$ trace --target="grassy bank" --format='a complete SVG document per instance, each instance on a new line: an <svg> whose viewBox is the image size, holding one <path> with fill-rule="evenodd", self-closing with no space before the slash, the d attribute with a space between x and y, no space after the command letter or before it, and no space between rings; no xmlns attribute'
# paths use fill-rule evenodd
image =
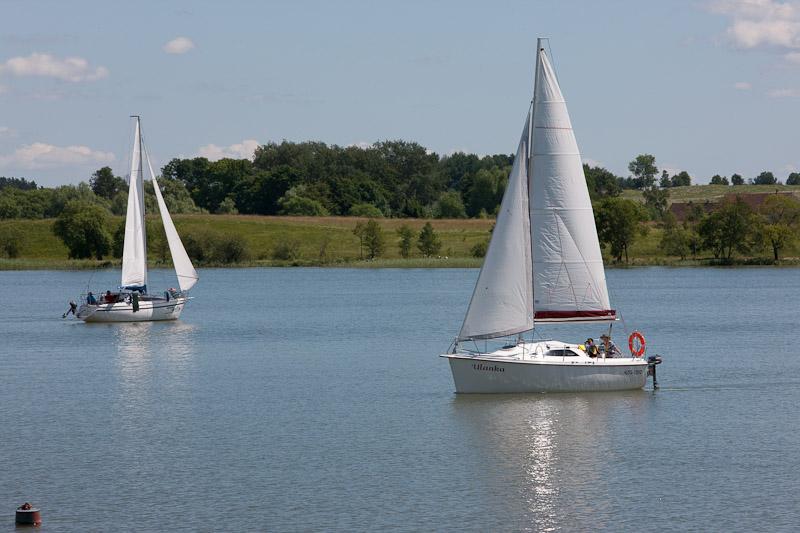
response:
<svg viewBox="0 0 800 533"><path fill-rule="evenodd" d="M474 245L489 238L493 220L430 220L443 244L438 258L423 258L415 246L409 259L400 256L396 231L404 223L418 232L427 221L414 219L384 219L379 221L386 237L386 250L382 257L375 260L362 259L358 239L352 231L356 223L364 220L353 217L273 217L230 215L179 215L174 218L180 234L201 235L205 232L241 235L247 246L247 259L233 265L206 263L198 265L205 268L220 266L254 267L281 266L330 266L368 268L480 267L482 259L472 257L471 250ZM100 260L69 260L65 245L51 233L52 220L15 220L0 222L0 232L15 225L23 235L20 257L14 259L0 258L0 270L19 270L36 269L69 270L119 267L120 260L111 257ZM639 236L630 250L630 266L656 265L677 266L702 266L716 263L706 252L697 258L682 259L663 255L660 248L661 230L652 226L645 236ZM733 264L746 265L772 264L769 252L763 251L759 255L737 258ZM287 242L296 244L296 256L289 260L274 259L273 252L276 247ZM800 246L796 245L784 251L781 265L800 266ZM170 266L169 262L161 263L151 248L149 262L153 266ZM614 264L610 257L605 257L607 266L628 266ZM117 217L113 222L113 228L122 221Z"/></svg>
<svg viewBox="0 0 800 533"><path fill-rule="evenodd" d="M439 257L423 258L414 244L411 258L403 259L400 255L396 230L405 223L417 233L427 221L415 219L379 219L386 238L385 252L379 259L371 261L362 259L359 238L352 233L356 223L365 220L354 217L275 217L240 215L175 215L174 220L180 234L202 235L206 233L241 236L246 241L247 259L234 265L206 263L200 266L320 266L391 267L423 268L436 267L479 267L482 261L473 257L470 251L475 244L485 241L489 238L493 220L430 220L442 243ZM102 260L70 260L65 246L51 231L53 220L14 220L0 222L0 232L15 226L23 236L19 258L0 258L0 270L45 269L69 270L119 266L120 260L109 257ZM295 257L290 260L277 260L272 255L277 246L289 243L296 247ZM153 245L149 248L149 262L152 266L160 264ZM110 231L123 221L121 217L112 217ZM158 216L147 218L158 222Z"/></svg>

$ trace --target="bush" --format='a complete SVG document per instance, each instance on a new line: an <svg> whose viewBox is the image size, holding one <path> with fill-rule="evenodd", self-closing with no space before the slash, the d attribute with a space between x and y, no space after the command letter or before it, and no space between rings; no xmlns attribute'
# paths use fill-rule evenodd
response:
<svg viewBox="0 0 800 533"><path fill-rule="evenodd" d="M220 204L215 212L217 214L238 214L234 200L231 196L227 196Z"/></svg>
<svg viewBox="0 0 800 533"><path fill-rule="evenodd" d="M106 229L107 221L107 210L97 205L78 200L73 200L68 203L53 225L53 233L63 240L69 251L69 257L78 259L94 257L101 259L103 255L108 254L111 248L111 239Z"/></svg>
<svg viewBox="0 0 800 533"><path fill-rule="evenodd" d="M300 255L300 243L297 239L285 237L275 245L272 252L272 259L286 261L293 261L299 259Z"/></svg>
<svg viewBox="0 0 800 533"><path fill-rule="evenodd" d="M19 228L12 226L6 226L0 230L0 249L8 258L15 258L19 256L23 240L23 235Z"/></svg>
<svg viewBox="0 0 800 533"><path fill-rule="evenodd" d="M361 203L352 205L347 213L352 216L368 218L381 218L384 216L382 211L374 205L366 203Z"/></svg>
<svg viewBox="0 0 800 533"><path fill-rule="evenodd" d="M434 213L436 218L446 218L455 219L466 218L466 212L464 204L459 193L455 191L448 191L441 194L434 208Z"/></svg>
<svg viewBox="0 0 800 533"><path fill-rule="evenodd" d="M217 236L213 243L212 257L215 261L226 264L237 263L246 260L248 256L248 251L245 239L241 235L233 234L225 234Z"/></svg>
<svg viewBox="0 0 800 533"><path fill-rule="evenodd" d="M418 248L425 257L430 257L436 255L441 248L441 242L438 236L435 232L430 222L427 222L421 231L418 238Z"/></svg>
<svg viewBox="0 0 800 533"><path fill-rule="evenodd" d="M488 250L488 245L489 245L488 241L483 241L477 243L471 247L470 252L473 257L478 258L486 257L485 256Z"/></svg>

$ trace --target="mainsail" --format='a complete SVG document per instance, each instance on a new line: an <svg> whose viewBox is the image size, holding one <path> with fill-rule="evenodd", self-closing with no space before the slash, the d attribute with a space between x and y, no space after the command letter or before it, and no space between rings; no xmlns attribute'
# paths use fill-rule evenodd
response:
<svg viewBox="0 0 800 533"><path fill-rule="evenodd" d="M466 316L459 335L459 340L489 338L513 334L529 330L533 327L533 313L531 287L531 252L529 219L527 161L530 115L524 128L487 252Z"/></svg>
<svg viewBox="0 0 800 533"><path fill-rule="evenodd" d="M146 290L147 278L146 253L146 238L141 140L139 118L136 117L135 133L131 164L123 253L122 265L121 288Z"/></svg>
<svg viewBox="0 0 800 533"><path fill-rule="evenodd" d="M586 184L580 155L564 99L553 69L543 49L539 45L534 100L530 185L530 222L532 234L534 321L560 321L615 320L615 311L610 308L603 264L591 203Z"/></svg>
<svg viewBox="0 0 800 533"><path fill-rule="evenodd" d="M145 150L145 155L153 185L162 221L167 238L168 244L181 291L188 291L198 281L199 277L191 262L179 236L166 206L149 158Z"/></svg>

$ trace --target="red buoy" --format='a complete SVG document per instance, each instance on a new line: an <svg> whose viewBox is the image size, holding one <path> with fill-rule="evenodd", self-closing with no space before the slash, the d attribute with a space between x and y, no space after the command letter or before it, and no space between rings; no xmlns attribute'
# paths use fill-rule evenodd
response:
<svg viewBox="0 0 800 533"><path fill-rule="evenodd" d="M38 526L42 524L40 510L33 507L30 503L25 503L16 509L16 525L23 525Z"/></svg>

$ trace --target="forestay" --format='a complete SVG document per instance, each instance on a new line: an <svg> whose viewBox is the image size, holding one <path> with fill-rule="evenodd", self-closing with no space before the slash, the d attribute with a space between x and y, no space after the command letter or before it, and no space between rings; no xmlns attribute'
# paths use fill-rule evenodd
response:
<svg viewBox="0 0 800 533"><path fill-rule="evenodd" d="M487 252L466 316L459 335L459 340L489 338L513 334L529 330L533 327L533 312L531 288L531 258L527 163L530 116L524 128Z"/></svg>
<svg viewBox="0 0 800 533"><path fill-rule="evenodd" d="M145 289L147 281L145 216L140 127L139 121L137 116L135 131L135 137L131 161L131 165L123 252L121 284L122 288Z"/></svg>
<svg viewBox="0 0 800 533"><path fill-rule="evenodd" d="M532 150L530 165L530 223L532 235L534 317L536 322L559 321L615 320L615 311L610 309L604 270L591 203L586 184L581 159L565 102L553 69L543 49L539 49L534 100Z"/></svg>

